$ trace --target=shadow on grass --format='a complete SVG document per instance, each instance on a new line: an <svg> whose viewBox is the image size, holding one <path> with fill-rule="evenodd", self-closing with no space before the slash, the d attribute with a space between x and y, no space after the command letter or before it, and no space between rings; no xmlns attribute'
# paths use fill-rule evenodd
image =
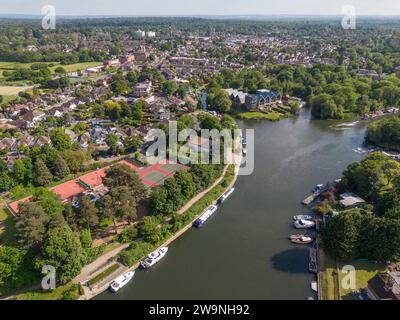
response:
<svg viewBox="0 0 400 320"><path fill-rule="evenodd" d="M276 255L271 258L272 265L274 269L284 272L300 274L309 274L308 267L308 247L298 248L294 248L280 253Z"/></svg>

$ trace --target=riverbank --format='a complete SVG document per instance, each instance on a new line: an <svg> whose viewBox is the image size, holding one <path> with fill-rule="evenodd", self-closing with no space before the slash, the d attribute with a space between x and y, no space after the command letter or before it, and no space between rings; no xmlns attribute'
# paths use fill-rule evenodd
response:
<svg viewBox="0 0 400 320"><path fill-rule="evenodd" d="M192 216L195 212L195 217L186 225L162 244L151 249L152 250L156 250L159 248L168 246L192 228L193 223L204 211L207 207L213 203L223 194L235 185L238 175L240 165L235 165L233 171L233 175L229 175L229 170L230 166L226 166L222 175L211 187L197 195L192 199L183 207L179 210L178 214L189 214ZM107 290L115 278L126 273L127 272L136 270L140 264L140 258L133 266L129 267L125 266L119 269L117 273L113 273L111 278L101 283L101 285L93 290L91 290L86 286L82 286L84 293L83 295L79 297L79 300L89 300ZM74 281L82 280L82 277L77 277ZM228 184L228 186L222 186L222 184ZM188 212L190 211L196 211L194 212Z"/></svg>

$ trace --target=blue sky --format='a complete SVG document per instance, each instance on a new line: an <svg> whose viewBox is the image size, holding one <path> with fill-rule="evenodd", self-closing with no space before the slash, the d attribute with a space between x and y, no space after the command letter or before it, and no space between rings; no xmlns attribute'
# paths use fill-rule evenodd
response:
<svg viewBox="0 0 400 320"><path fill-rule="evenodd" d="M314 14L341 15L343 5L351 5L355 6L357 14L362 15L400 15L400 0L0 0L0 14L14 13L19 14L40 14L42 6L49 4L54 5L58 14L63 15L211 15L243 15L258 14L262 15L277 14L299 14L303 15Z"/></svg>

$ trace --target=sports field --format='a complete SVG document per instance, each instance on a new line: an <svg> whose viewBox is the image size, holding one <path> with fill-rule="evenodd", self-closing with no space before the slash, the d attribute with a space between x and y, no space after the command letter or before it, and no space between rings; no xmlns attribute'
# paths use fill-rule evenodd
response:
<svg viewBox="0 0 400 320"><path fill-rule="evenodd" d="M146 185L151 187L155 187L159 186L163 184L165 180L173 176L177 171L182 170L188 170L189 168L183 165L169 162L164 164L156 164L149 167L144 168L139 171L139 175L142 180Z"/></svg>

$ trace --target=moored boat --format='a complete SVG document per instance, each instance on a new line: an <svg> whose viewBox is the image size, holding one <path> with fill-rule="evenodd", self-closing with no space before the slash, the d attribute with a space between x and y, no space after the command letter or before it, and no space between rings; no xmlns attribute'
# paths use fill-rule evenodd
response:
<svg viewBox="0 0 400 320"><path fill-rule="evenodd" d="M235 190L235 188L231 188L230 190L223 195L218 199L217 203L220 204L224 203L227 199Z"/></svg>
<svg viewBox="0 0 400 320"><path fill-rule="evenodd" d="M318 292L318 283L316 281L312 281L314 282L311 282L311 288L314 292Z"/></svg>
<svg viewBox="0 0 400 320"><path fill-rule="evenodd" d="M315 223L313 221L303 220L297 220L295 221L294 222L294 227L297 229L310 229L315 227Z"/></svg>
<svg viewBox="0 0 400 320"><path fill-rule="evenodd" d="M311 237L303 236L300 237L291 239L291 242L297 244L304 244L304 245L312 243L315 240Z"/></svg>
<svg viewBox="0 0 400 320"><path fill-rule="evenodd" d="M309 215L297 215L293 217L293 219L294 221L299 220L308 220L310 221L314 219L313 216Z"/></svg>
<svg viewBox="0 0 400 320"><path fill-rule="evenodd" d="M164 257L168 251L168 249L167 247L163 247L151 253L141 262L141 266L145 269L147 269L153 266L154 265Z"/></svg>
<svg viewBox="0 0 400 320"><path fill-rule="evenodd" d="M129 272L115 279L110 286L110 290L115 293L125 286L131 281L135 274L134 270L133 272Z"/></svg>
<svg viewBox="0 0 400 320"><path fill-rule="evenodd" d="M217 205L212 205L209 209L202 214L193 224L193 226L197 228L201 228L208 219L216 212L218 208Z"/></svg>

